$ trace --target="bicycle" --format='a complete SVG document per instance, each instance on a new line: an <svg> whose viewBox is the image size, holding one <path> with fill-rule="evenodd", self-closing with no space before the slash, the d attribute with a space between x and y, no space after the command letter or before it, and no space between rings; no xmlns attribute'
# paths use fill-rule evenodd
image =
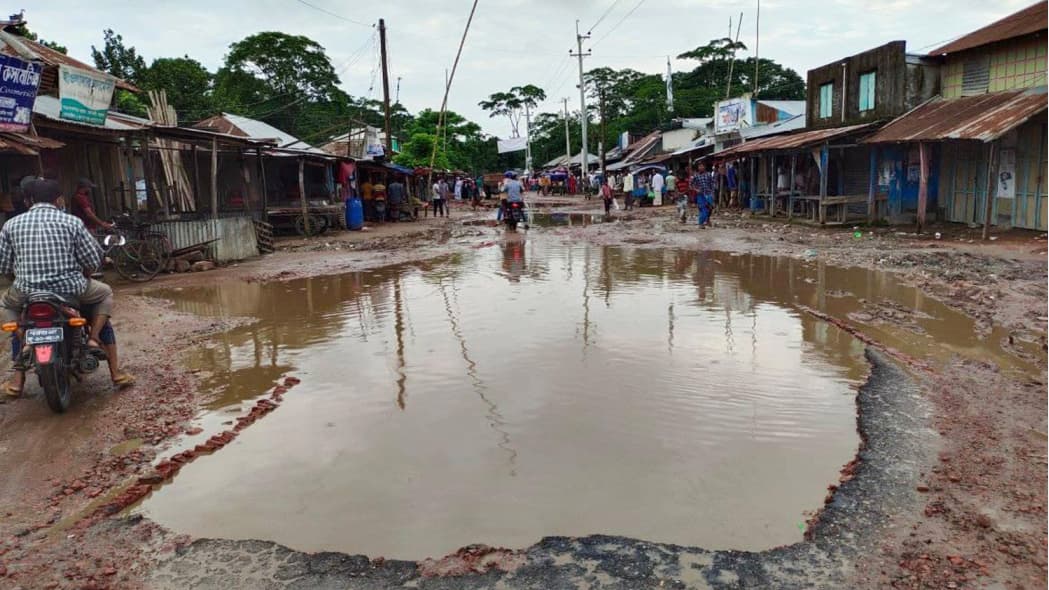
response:
<svg viewBox="0 0 1049 590"><path fill-rule="evenodd" d="M127 280L135 282L145 282L153 279L158 273L167 268L173 250L167 234L149 230L150 225L137 222L125 215L114 220L112 233L124 237L124 243L113 247L110 254L114 267L120 275Z"/></svg>

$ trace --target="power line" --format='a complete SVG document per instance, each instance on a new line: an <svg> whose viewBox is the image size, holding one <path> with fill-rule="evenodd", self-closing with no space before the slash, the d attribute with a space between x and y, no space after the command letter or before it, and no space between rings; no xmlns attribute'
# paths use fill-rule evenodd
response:
<svg viewBox="0 0 1049 590"><path fill-rule="evenodd" d="M336 13L310 3L305 0L296 0L301 4L338 19L365 27L374 28L374 24L370 24L348 18Z"/></svg>
<svg viewBox="0 0 1049 590"><path fill-rule="evenodd" d="M639 2L628 12L610 29L599 39L591 45L591 49L595 47L599 44L613 32L627 19L643 5L646 0L639 0Z"/></svg>
<svg viewBox="0 0 1049 590"><path fill-rule="evenodd" d="M615 0L609 7L595 23L590 27L589 26L588 32L592 32L611 12L615 7L621 0Z"/></svg>

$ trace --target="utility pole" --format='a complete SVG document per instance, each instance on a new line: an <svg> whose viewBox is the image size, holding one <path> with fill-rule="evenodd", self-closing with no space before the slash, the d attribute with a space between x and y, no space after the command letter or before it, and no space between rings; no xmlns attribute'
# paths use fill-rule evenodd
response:
<svg viewBox="0 0 1049 590"><path fill-rule="evenodd" d="M568 165L567 163L571 158L570 138L569 125L569 117L567 103L569 98L563 98L564 108L565 131L566 149L566 166Z"/></svg>
<svg viewBox="0 0 1049 590"><path fill-rule="evenodd" d="M385 133L386 137L385 146L385 157L391 160L393 155L392 144L391 115L390 94L388 68L387 54L386 31L384 19L379 19L380 47L381 55L382 77L384 97L384 105Z"/></svg>
<svg viewBox="0 0 1049 590"><path fill-rule="evenodd" d="M607 182L605 164L606 164L603 140L606 136L604 101L605 93L605 89L602 85L599 90L599 111L601 119L599 146L600 169L601 171L602 182Z"/></svg>
<svg viewBox="0 0 1049 590"><path fill-rule="evenodd" d="M759 59L760 39L760 0L757 0L756 19L755 58L755 70L753 86L753 97L756 98L758 94L758 82L760 58Z"/></svg>
<svg viewBox="0 0 1049 590"><path fill-rule="evenodd" d="M579 70L579 83L581 106L581 126L582 140L581 163L581 179L586 179L588 176L588 162L587 111L585 93L586 90L584 81L583 58L590 55L591 51L589 49L585 55L582 50L582 40L590 38L590 35L581 35L579 32L579 21L576 20L577 53L570 53L570 55L578 58Z"/></svg>
<svg viewBox="0 0 1049 590"><path fill-rule="evenodd" d="M532 170L532 157L530 143L530 105L525 103L526 133L526 171L531 172Z"/></svg>

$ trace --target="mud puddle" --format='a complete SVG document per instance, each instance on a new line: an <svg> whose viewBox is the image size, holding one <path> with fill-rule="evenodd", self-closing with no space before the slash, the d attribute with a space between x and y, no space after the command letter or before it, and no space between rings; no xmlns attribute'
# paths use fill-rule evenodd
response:
<svg viewBox="0 0 1049 590"><path fill-rule="evenodd" d="M476 252L438 262L272 284L240 283L151 294L172 299L178 309L201 314L255 317L258 322L225 334L189 358L213 393L205 422L219 423L287 372L304 379L275 413L248 429L230 446L189 466L140 508L159 523L193 536L273 540L306 551L331 550L410 559L446 554L470 542L522 548L548 535L612 534L708 548L763 549L800 540L806 514L820 506L827 487L857 451L854 388L866 375L862 344L850 335L797 309L801 304L841 317L864 312L872 300L919 311L903 326L874 317L859 327L931 361L962 352L1007 362L1009 356L972 334L972 321L874 271L832 268L800 260L703 252L560 245L518 235Z"/></svg>

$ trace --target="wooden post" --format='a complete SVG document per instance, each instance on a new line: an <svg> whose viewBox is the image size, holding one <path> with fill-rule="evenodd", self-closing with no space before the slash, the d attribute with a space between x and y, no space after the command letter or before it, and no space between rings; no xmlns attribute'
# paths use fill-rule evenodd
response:
<svg viewBox="0 0 1049 590"><path fill-rule="evenodd" d="M211 216L213 220L217 220L219 216L218 211L218 166L217 139L213 137L211 149L211 177L210 182Z"/></svg>
<svg viewBox="0 0 1049 590"><path fill-rule="evenodd" d="M303 225L304 235L309 236L310 234L310 222L308 212L307 198L306 198L304 178L304 167L305 159L300 157L298 164L298 184L300 195L300 201L303 220Z"/></svg>
<svg viewBox="0 0 1049 590"><path fill-rule="evenodd" d="M261 147L257 147L256 152L257 160L260 171L260 180L262 189L261 208L261 215L260 219L263 221L267 221L268 198L268 188L265 171L265 167L262 155Z"/></svg>
<svg viewBox="0 0 1049 590"><path fill-rule="evenodd" d="M824 201L827 197L827 193L829 176L829 151L828 146L826 143L821 147L820 156L820 197L819 204L817 208L818 214L818 221L821 225L825 223L825 219L826 209L824 205Z"/></svg>
<svg viewBox="0 0 1049 590"><path fill-rule="evenodd" d="M990 144L990 150L988 162L985 214L984 224L982 234L982 240L988 240L989 236L991 221L991 217L994 211L994 201L996 197L997 178L999 142L997 140Z"/></svg>
<svg viewBox="0 0 1049 590"><path fill-rule="evenodd" d="M790 176L788 182L787 209L787 214L788 220L792 219L793 209L793 198L797 156L792 153L791 158Z"/></svg>
<svg viewBox="0 0 1049 590"><path fill-rule="evenodd" d="M877 215L877 204L876 200L877 184L878 147L875 145L871 145L870 152L869 185L868 190L868 223L874 223Z"/></svg>
<svg viewBox="0 0 1049 590"><path fill-rule="evenodd" d="M193 160L193 184L194 202L195 206L198 210L203 208L200 198L200 190L201 192L199 169L199 159L197 146L194 144L191 148L191 156Z"/></svg>
<svg viewBox="0 0 1049 590"><path fill-rule="evenodd" d="M750 188L750 196L752 200L752 203L748 204L752 212L754 212L753 201L757 196L758 186L757 188L756 164L756 159L753 155L748 158L750 166L749 184Z"/></svg>
<svg viewBox="0 0 1049 590"><path fill-rule="evenodd" d="M920 174L918 196L917 227L917 233L921 233L926 221L926 213L928 198L928 179L929 165L928 144L925 142L919 142Z"/></svg>
<svg viewBox="0 0 1049 590"><path fill-rule="evenodd" d="M775 154L770 154L768 158L768 173L769 183L767 186L769 197L766 209L770 218L774 217L775 195Z"/></svg>

